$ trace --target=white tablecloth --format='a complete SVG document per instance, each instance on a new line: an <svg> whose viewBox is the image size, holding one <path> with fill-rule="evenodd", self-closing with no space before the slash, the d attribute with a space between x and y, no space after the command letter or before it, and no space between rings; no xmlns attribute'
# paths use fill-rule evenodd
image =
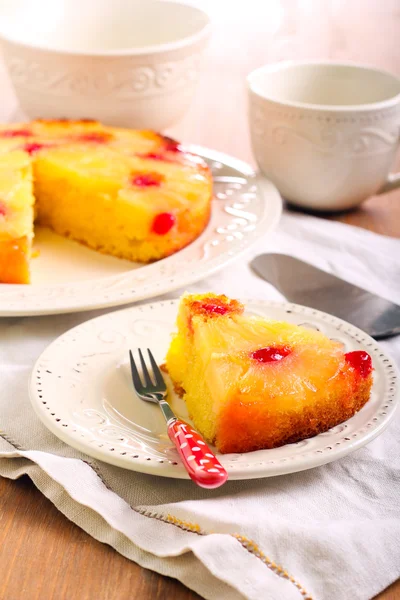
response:
<svg viewBox="0 0 400 600"><path fill-rule="evenodd" d="M97 539L109 544L119 552L143 566L178 579L207 599L230 600L299 600L304 597L319 600L368 600L400 576L400 414L381 436L366 447L339 461L308 471L280 477L242 482L230 482L220 490L205 491L186 481L164 479L123 470L94 460L65 445L45 429L30 408L27 389L31 367L43 349L60 333L102 312L31 318L0 319L0 474L11 479L27 473L40 490L71 520ZM250 256L269 250L291 253L400 303L400 242L340 224L305 216L285 214L278 230L260 242L249 255L217 274L193 286L190 290L223 292L234 297L280 299L277 291L251 273L248 264ZM400 361L400 337L382 343L395 360Z"/></svg>

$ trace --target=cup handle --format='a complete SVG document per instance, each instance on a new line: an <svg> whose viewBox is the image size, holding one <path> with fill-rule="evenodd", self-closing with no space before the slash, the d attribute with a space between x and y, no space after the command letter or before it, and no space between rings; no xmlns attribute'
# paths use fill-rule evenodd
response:
<svg viewBox="0 0 400 600"><path fill-rule="evenodd" d="M394 190L398 188L400 188L400 172L397 173L389 174L386 182L383 186L377 193L380 194L386 193Z"/></svg>

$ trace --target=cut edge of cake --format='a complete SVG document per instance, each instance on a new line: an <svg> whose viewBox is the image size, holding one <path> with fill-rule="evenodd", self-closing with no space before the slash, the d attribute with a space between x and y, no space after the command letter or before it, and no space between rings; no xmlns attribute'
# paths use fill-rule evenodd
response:
<svg viewBox="0 0 400 600"><path fill-rule="evenodd" d="M32 166L30 158L25 152L17 151L12 151L4 155L0 155L0 283L26 284L30 282L30 264L32 252L34 203Z"/></svg>

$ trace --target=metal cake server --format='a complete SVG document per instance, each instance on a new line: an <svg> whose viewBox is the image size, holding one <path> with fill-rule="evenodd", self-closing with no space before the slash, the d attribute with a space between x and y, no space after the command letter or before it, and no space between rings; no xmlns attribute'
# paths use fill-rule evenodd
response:
<svg viewBox="0 0 400 600"><path fill-rule="evenodd" d="M373 337L379 339L400 334L400 306L367 291L298 259L287 255L270 253L257 256L251 263L252 269L260 276L272 285L290 301L317 309L334 315L347 321L363 330Z"/></svg>

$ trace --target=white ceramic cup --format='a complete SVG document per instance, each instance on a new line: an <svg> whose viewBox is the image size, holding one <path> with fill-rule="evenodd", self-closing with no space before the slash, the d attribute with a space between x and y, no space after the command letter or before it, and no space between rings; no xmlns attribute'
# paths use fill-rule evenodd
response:
<svg viewBox="0 0 400 600"><path fill-rule="evenodd" d="M255 70L247 78L249 93L249 118L253 151L261 171L276 184L282 195L290 202L309 209L330 211L350 209L372 195L400 187L400 174L389 174L400 139L400 80L386 72L360 65L323 62L283 62Z"/></svg>
<svg viewBox="0 0 400 600"><path fill-rule="evenodd" d="M161 130L170 126L181 118L190 104L198 77L202 52L209 38L211 26L207 15L196 7L164 0L22 0L0 2L0 40L6 65L22 110L29 118L94 118L111 125Z"/></svg>

